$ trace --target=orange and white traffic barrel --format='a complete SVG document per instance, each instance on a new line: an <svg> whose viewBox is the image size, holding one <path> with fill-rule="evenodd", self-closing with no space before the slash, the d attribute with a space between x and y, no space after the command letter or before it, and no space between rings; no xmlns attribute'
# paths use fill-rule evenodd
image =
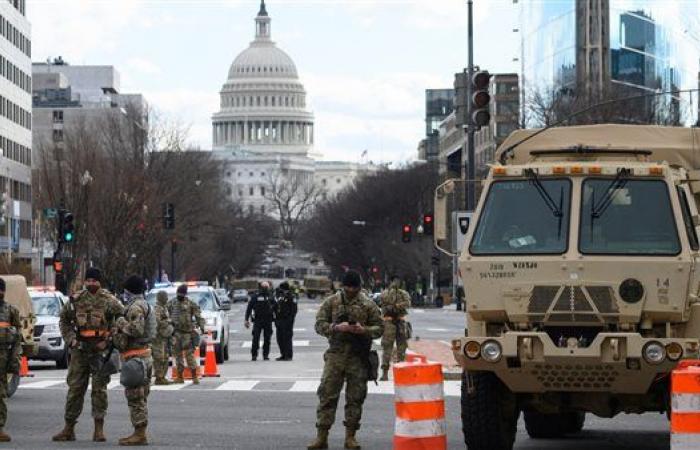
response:
<svg viewBox="0 0 700 450"><path fill-rule="evenodd" d="M442 365L438 363L419 361L414 362L400 363L393 365L393 370L395 389L395 404L396 416L394 442L394 450L445 450L447 447Z"/></svg>
<svg viewBox="0 0 700 450"><path fill-rule="evenodd" d="M695 450L700 448L700 360L687 360L680 363L676 369L672 372L671 389L671 450Z"/></svg>

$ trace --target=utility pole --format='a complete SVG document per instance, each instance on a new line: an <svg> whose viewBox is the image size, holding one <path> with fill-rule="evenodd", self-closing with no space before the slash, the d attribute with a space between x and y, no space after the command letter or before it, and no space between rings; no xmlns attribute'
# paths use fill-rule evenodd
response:
<svg viewBox="0 0 700 450"><path fill-rule="evenodd" d="M467 76L469 81L467 84L467 116L469 119L466 125L467 129L467 150L466 173L467 181L465 184L466 189L465 198L467 211L474 211L476 204L476 195L475 190L476 186L475 179L475 127L471 120L473 112L472 104L473 90L473 85L470 78L474 75L473 52L473 0L467 0L468 8L468 61Z"/></svg>

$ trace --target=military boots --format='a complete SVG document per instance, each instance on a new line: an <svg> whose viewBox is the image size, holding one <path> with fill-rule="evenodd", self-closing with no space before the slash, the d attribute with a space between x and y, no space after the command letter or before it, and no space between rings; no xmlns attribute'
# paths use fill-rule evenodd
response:
<svg viewBox="0 0 700 450"><path fill-rule="evenodd" d="M105 442L106 438L104 434L104 418L94 418L94 425L93 442Z"/></svg>
<svg viewBox="0 0 700 450"><path fill-rule="evenodd" d="M175 377L177 378L173 379L172 384L184 384L184 379L181 377Z"/></svg>
<svg viewBox="0 0 700 450"><path fill-rule="evenodd" d="M11 437L1 429L0 430L0 442L9 442L11 441Z"/></svg>
<svg viewBox="0 0 700 450"><path fill-rule="evenodd" d="M388 369L384 368L386 369L382 369L382 375L379 381L388 381Z"/></svg>
<svg viewBox="0 0 700 450"><path fill-rule="evenodd" d="M200 384L199 378L197 374L195 373L193 376L192 380L193 384L197 385Z"/></svg>
<svg viewBox="0 0 700 450"><path fill-rule="evenodd" d="M119 439L119 446L141 446L148 445L146 431L147 425L141 425L136 427L135 428L134 433L130 436L123 438Z"/></svg>
<svg viewBox="0 0 700 450"><path fill-rule="evenodd" d="M344 446L345 449L359 450L361 447L357 441L355 437L356 429L346 428L346 434Z"/></svg>
<svg viewBox="0 0 700 450"><path fill-rule="evenodd" d="M71 441L75 441L75 422L66 422L62 431L52 437L52 441L62 442Z"/></svg>
<svg viewBox="0 0 700 450"><path fill-rule="evenodd" d="M155 380L154 384L157 385L170 385L171 383L170 381L163 377L157 377Z"/></svg>
<svg viewBox="0 0 700 450"><path fill-rule="evenodd" d="M329 430L320 428L318 428L317 435L316 439L307 447L307 450L315 450L328 449L328 438Z"/></svg>

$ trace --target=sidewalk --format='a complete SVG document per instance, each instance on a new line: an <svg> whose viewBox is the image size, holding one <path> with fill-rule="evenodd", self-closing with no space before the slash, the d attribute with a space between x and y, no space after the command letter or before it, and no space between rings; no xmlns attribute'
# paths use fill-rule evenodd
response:
<svg viewBox="0 0 700 450"><path fill-rule="evenodd" d="M450 380L461 379L461 374L462 370L455 360L449 343L437 340L424 340L410 340L408 345L409 350L426 356L429 361L440 362L443 366L443 372L446 380Z"/></svg>

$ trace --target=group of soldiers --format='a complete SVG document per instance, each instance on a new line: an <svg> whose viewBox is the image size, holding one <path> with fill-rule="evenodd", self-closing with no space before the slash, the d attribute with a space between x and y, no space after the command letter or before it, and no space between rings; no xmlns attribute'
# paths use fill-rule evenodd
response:
<svg viewBox="0 0 700 450"><path fill-rule="evenodd" d="M155 384L170 384L166 377L169 344L175 356L177 373L173 383L184 383L182 376L186 361L193 374L193 383L199 384L193 350L199 345L197 329L204 333L204 322L198 305L187 298L187 285L179 285L175 299L169 300L165 292L158 292L154 309L144 299L146 285L143 279L134 275L123 283L124 303L101 286L102 274L98 268L88 268L84 278L84 289L74 294L61 311L59 324L62 335L70 349L70 361L67 376L68 391L65 405L64 428L51 439L59 442L74 441L76 424L82 412L85 393L92 378L91 404L94 423L93 442L105 442L104 421L108 405L107 387L113 374L118 373L114 357L121 358L120 381L123 385L134 431L130 436L119 439L119 446L147 445L148 408L147 404L152 376L155 372ZM345 385L346 399L344 424L346 428L345 449L360 449L355 436L359 427L371 369L366 355L357 351L357 340L371 344L372 340L382 337L382 380L388 379L388 370L396 347L398 361L404 361L407 340L410 336L410 326L406 319L411 300L396 278L381 297L381 309L362 292L362 279L356 271L347 271L344 277L342 289L324 300L317 314L315 331L329 340L329 348L325 353L323 375L318 389L317 436L307 449L328 449L328 433L334 422L340 393ZM289 287L282 285L275 299L269 285L261 284L261 290L251 298L246 315L246 327L252 315L254 320L252 357L256 360L260 333L264 334L263 358L268 359L271 322L276 321L281 354L279 360L291 360L293 323L297 310L296 301ZM0 277L0 351L0 380L0 442L10 442L10 436L3 431L7 414L5 402L7 373L19 373L18 357L21 323L18 309L4 301L5 283Z"/></svg>
<svg viewBox="0 0 700 450"><path fill-rule="evenodd" d="M362 292L362 279L356 271L347 271L343 279L343 288L323 301L317 314L315 326L316 332L329 340L329 348L324 355L325 362L321 381L317 393L319 400L317 411L317 438L306 447L310 450L327 449L329 432L334 422L340 393L345 385L345 424L346 431L344 447L348 449L361 449L355 435L360 426L363 404L367 394L367 383L372 377L367 352L358 352L357 342L364 342L369 350L372 340L382 337L382 380L388 380L388 370L396 348L398 361L404 361L410 327L407 317L410 300L408 293L401 288L399 279L394 277L389 288L381 295L381 309Z"/></svg>

